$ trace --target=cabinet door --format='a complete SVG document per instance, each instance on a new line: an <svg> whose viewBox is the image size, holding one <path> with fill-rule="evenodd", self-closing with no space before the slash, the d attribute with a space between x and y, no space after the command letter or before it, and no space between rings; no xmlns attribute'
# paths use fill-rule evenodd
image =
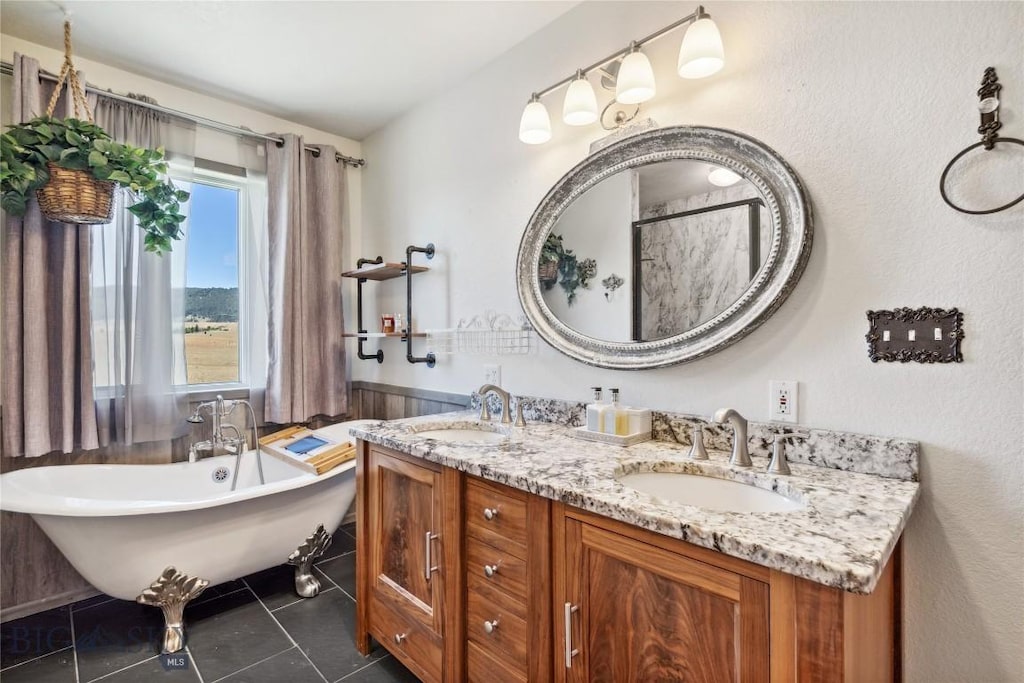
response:
<svg viewBox="0 0 1024 683"><path fill-rule="evenodd" d="M598 683L604 681L619 683L651 681L736 682L768 681L768 588L766 584L575 519L563 517L557 522L564 525L562 599L556 603L562 648L556 670L562 672L561 680Z"/></svg>
<svg viewBox="0 0 1024 683"><path fill-rule="evenodd" d="M442 554L441 539L441 473L439 469L420 465L371 449L368 476L370 499L370 563L371 589L375 596L438 635L442 633L442 578L438 569Z"/></svg>

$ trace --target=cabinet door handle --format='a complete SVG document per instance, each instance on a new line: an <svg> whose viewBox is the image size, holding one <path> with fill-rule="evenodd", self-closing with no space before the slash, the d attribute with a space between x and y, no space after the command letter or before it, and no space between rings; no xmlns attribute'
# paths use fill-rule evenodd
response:
<svg viewBox="0 0 1024 683"><path fill-rule="evenodd" d="M438 566L434 566L432 560L432 542L438 538L438 535L428 531L425 533L424 572L425 580L429 582L431 578L431 574L438 570Z"/></svg>
<svg viewBox="0 0 1024 683"><path fill-rule="evenodd" d="M500 511L496 508L484 508L483 514L485 518L489 521L495 519L498 515Z"/></svg>
<svg viewBox="0 0 1024 683"><path fill-rule="evenodd" d="M402 633L400 634L395 634L394 638L394 642L400 646L407 637L407 633Z"/></svg>
<svg viewBox="0 0 1024 683"><path fill-rule="evenodd" d="M498 618L491 621L485 621L483 627L484 631L488 634L492 633L498 628L499 622Z"/></svg>
<svg viewBox="0 0 1024 683"><path fill-rule="evenodd" d="M485 564L483 570L486 577L489 578L493 577L499 570L500 562L493 565L489 565Z"/></svg>
<svg viewBox="0 0 1024 683"><path fill-rule="evenodd" d="M572 658L579 654L579 650L572 647L572 614L579 611L579 606L574 606L569 602L564 603L564 660L565 668L571 668L572 664Z"/></svg>

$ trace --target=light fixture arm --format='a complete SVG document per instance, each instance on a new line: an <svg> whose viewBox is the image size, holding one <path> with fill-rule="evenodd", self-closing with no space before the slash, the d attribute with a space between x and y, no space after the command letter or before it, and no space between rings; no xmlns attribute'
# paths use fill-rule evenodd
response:
<svg viewBox="0 0 1024 683"><path fill-rule="evenodd" d="M682 26L710 16L701 5L692 13L675 22L664 27L638 40L632 41L625 47L581 69L577 69L573 74L540 91L534 92L534 97L541 98L570 83L577 78L577 74L581 72L585 75L590 72L628 54L649 42L653 41Z"/></svg>

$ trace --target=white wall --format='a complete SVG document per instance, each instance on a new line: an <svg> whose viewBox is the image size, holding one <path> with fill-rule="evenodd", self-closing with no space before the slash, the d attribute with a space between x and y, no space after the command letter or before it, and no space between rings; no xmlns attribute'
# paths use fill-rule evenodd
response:
<svg viewBox="0 0 1024 683"><path fill-rule="evenodd" d="M938 197L938 177L949 157L977 138L976 90L985 66L997 66L1002 84L1004 135L1024 138L1024 73L1020 37L1024 32L1024 3L730 3L706 5L722 30L728 56L726 69L707 81L682 81L673 75L678 32L647 49L657 72L659 95L645 111L661 124L701 124L732 128L754 136L780 152L803 179L813 200L816 231L811 261L796 291L771 320L741 342L704 360L659 371L621 372L597 370L558 355L543 344L538 357L502 357L504 386L513 392L587 400L589 385L620 386L628 403L707 415L720 406L733 406L752 419L766 420L769 379L802 381L800 421L807 425L920 439L923 445L923 496L906 532L905 667L908 682L1024 680L1024 477L1022 473L1022 309L1024 305L1024 204L998 215L973 217L953 212ZM598 2L582 4L457 87L445 91L363 142L369 161L364 180L364 238L369 252L397 258L408 244L434 241L440 253L417 284L417 322L424 327L442 327L486 308L518 313L514 267L520 236L537 202L560 176L584 157L599 128L572 129L555 121L553 142L535 148L518 143L518 118L529 94L693 9L680 3ZM865 350L866 310L923 305L959 307L965 314L964 363L956 365L870 364ZM353 377L463 393L482 384L482 357L447 358L434 369L406 364L395 340L384 365L356 361ZM1020 164L988 179L1006 197L1021 191ZM384 292L384 305L402 300L397 288ZM550 112L560 111L560 94L547 98Z"/></svg>

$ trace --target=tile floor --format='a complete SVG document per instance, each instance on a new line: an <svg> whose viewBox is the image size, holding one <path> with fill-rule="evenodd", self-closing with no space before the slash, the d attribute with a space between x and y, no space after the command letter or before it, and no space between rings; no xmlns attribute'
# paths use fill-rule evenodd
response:
<svg viewBox="0 0 1024 683"><path fill-rule="evenodd" d="M66 683L150 683L154 681L201 683L321 683L416 682L415 678L381 647L365 658L355 650L352 634L355 627L355 542L353 525L338 529L331 546L315 565L323 590L314 600L298 599L293 589L293 568L284 565L208 589L185 610L187 669L166 668L160 652L163 624L159 609L99 596L0 625L0 679L5 683L41 682Z"/></svg>

